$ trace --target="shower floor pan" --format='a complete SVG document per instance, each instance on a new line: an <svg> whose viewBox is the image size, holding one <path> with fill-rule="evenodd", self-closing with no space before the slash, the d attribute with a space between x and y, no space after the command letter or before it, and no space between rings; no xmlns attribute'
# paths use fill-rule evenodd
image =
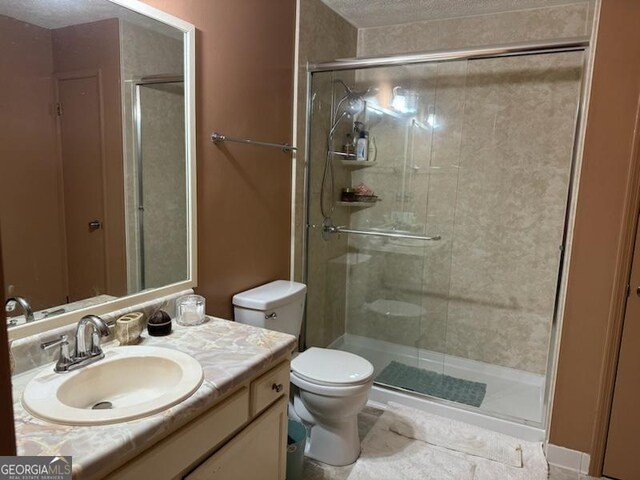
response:
<svg viewBox="0 0 640 480"><path fill-rule="evenodd" d="M544 408L544 376L452 356L446 356L426 350L422 350L360 336L345 334L329 347L346 351L368 358L374 366L376 376L392 361L398 362L457 378L486 384L486 394L481 406L477 408L427 396L408 390L384 386L375 385L370 396L371 402L386 403L393 401L432 413L445 416L531 441L543 441L545 436L543 426Z"/></svg>

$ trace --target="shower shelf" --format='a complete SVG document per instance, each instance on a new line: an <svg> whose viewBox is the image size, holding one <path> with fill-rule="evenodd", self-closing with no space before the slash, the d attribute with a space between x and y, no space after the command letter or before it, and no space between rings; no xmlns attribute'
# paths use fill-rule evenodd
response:
<svg viewBox="0 0 640 480"><path fill-rule="evenodd" d="M350 158L355 159L356 157L356 155L354 154L350 154L342 152L336 151L332 151L330 152L333 156L338 157L345 158Z"/></svg>
<svg viewBox="0 0 640 480"><path fill-rule="evenodd" d="M347 160L343 160L345 159L341 160L342 165L350 167L359 168L372 167L376 165L378 163L375 161L365 161Z"/></svg>
<svg viewBox="0 0 640 480"><path fill-rule="evenodd" d="M336 202L337 206L352 208L366 208L371 207L377 204L377 202L361 202L355 201L349 202L340 201Z"/></svg>

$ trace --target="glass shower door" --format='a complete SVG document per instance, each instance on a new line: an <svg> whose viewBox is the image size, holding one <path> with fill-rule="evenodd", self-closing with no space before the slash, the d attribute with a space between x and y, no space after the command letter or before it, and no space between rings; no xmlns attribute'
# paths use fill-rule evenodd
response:
<svg viewBox="0 0 640 480"><path fill-rule="evenodd" d="M418 351L423 340L426 310L423 303L425 276L425 252L435 240L428 240L427 215L427 193L424 188L418 188L419 180L428 170L432 134L426 123L433 109L436 66L402 67L314 73L312 77L312 97L309 138L307 281L309 287L306 345L333 346L364 356L374 364L377 383L400 389L417 390L424 381L424 372L441 373L443 366L435 354L423 366ZM366 160L357 158L357 139L360 135L366 138L368 149ZM361 100L358 111L344 114L345 108ZM338 228L327 234L326 227ZM354 91L359 99L348 95Z"/></svg>
<svg viewBox="0 0 640 480"><path fill-rule="evenodd" d="M309 290L306 345L330 346L360 354L375 364L375 384L532 425L544 425L548 357L554 328L555 308L582 75L583 51L518 56L313 72L308 153L308 211L307 278ZM361 160L353 140L361 135L369 150Z"/></svg>
<svg viewBox="0 0 640 480"><path fill-rule="evenodd" d="M447 306L445 374L466 381L466 390L479 392L480 402L477 406L485 412L533 424L543 424L546 375L560 265L583 61L582 51L469 61L464 72L457 62L442 65L443 88L456 93L451 95L438 94L440 110L455 112L458 148L456 197L430 204L445 203L453 212L455 221L447 234L450 239L449 289L446 293ZM434 162L441 162L439 155L434 155Z"/></svg>

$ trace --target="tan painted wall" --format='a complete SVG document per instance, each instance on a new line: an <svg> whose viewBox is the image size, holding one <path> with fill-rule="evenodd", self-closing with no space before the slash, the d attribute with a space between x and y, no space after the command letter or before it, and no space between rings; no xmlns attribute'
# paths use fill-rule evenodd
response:
<svg viewBox="0 0 640 480"><path fill-rule="evenodd" d="M0 175L2 182L0 197L5 276L7 295L19 295L27 297L35 310L66 302L66 279L64 275L62 216L59 194L59 159L57 150L55 118L52 113L52 47L50 30L42 28L4 16L0 16L0 44L2 48L0 59L0 89L3 93L0 102Z"/></svg>
<svg viewBox="0 0 640 480"><path fill-rule="evenodd" d="M152 5L196 25L197 105L198 242L198 292L207 298L207 313L229 318L232 314L231 296L237 292L276 279L289 277L290 238L291 157L278 150L231 144L219 149L210 142L210 134L217 130L230 135L275 142L291 142L292 120L294 34L295 30L295 0L245 0L231 4L224 0L144 0Z"/></svg>
<svg viewBox="0 0 640 480"><path fill-rule="evenodd" d="M599 26L582 170L580 181L566 303L550 432L550 443L592 454L597 412L601 401L601 389L606 380L604 374L607 363L615 360L606 357L605 350L611 334L612 311L619 300L613 296L613 284L618 272L618 261L624 250L623 240L629 227L625 214L628 198L639 186L628 184L630 171L635 160L632 156L640 85L640 31L637 20L640 16L640 4L632 0L608 0L603 2Z"/></svg>
<svg viewBox="0 0 640 480"><path fill-rule="evenodd" d="M118 19L100 21L52 30L53 46L54 72L60 73L94 69L101 69L103 100L103 122L105 166L105 186L106 206L104 222L105 226L105 241L107 256L107 293L111 295L123 295L127 293L126 282L124 211L123 143L122 138L120 71L119 32Z"/></svg>

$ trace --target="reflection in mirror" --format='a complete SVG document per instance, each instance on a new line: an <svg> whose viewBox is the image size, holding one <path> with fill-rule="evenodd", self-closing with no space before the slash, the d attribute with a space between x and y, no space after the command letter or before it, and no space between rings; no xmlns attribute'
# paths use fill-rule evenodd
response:
<svg viewBox="0 0 640 480"><path fill-rule="evenodd" d="M127 295L189 279L187 216L187 165L185 136L184 43L182 31L105 0L0 0L0 63L1 69L0 146L0 227L9 325L17 325L94 305Z"/></svg>
<svg viewBox="0 0 640 480"><path fill-rule="evenodd" d="M131 236L139 235L138 252L131 252L130 258L132 262L130 272L138 272L138 278L129 282L135 291L171 284L187 278L187 253L185 247L187 240L186 208L184 204L176 203L175 198L186 198L186 179L184 165L184 88L182 79L144 79L135 84L134 101L137 163L135 163L139 194L138 211L130 213L137 216L138 223L132 229Z"/></svg>

